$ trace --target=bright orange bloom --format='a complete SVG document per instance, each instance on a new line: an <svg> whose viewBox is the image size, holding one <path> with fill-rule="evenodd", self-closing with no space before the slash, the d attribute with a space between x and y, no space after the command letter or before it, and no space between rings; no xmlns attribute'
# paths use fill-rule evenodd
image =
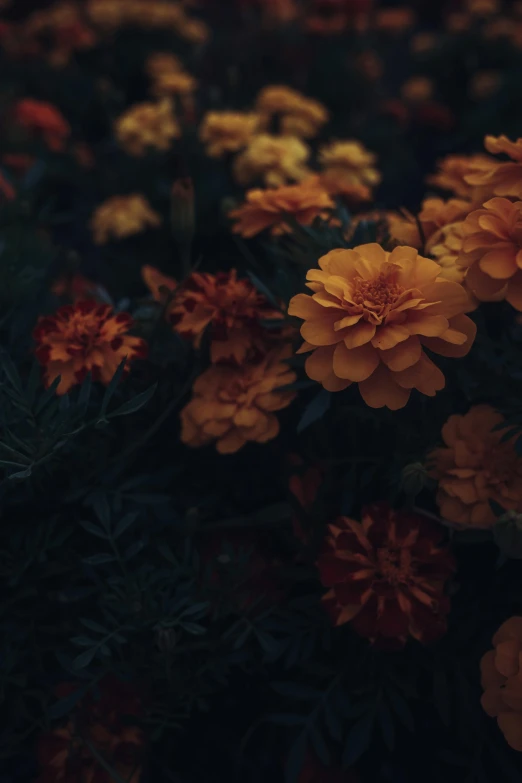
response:
<svg viewBox="0 0 522 783"><path fill-rule="evenodd" d="M418 219L421 226L423 236L420 235L418 224L413 215L405 210L400 214L389 213L387 217L391 238L398 243L421 249L424 243L429 240L445 226L461 220L469 213L471 206L469 202L462 199L450 199L446 201L440 198L433 197L424 199Z"/></svg>
<svg viewBox="0 0 522 783"><path fill-rule="evenodd" d="M513 161L504 163L491 159L488 164L482 164L471 169L470 173L465 176L465 181L469 184L479 188L487 193L487 197L494 195L504 197L514 197L522 199L522 137L515 142L510 141L505 135L497 137L486 135L484 145L489 152L495 154L506 154Z"/></svg>
<svg viewBox="0 0 522 783"><path fill-rule="evenodd" d="M58 376L62 377L56 391L59 395L65 394L75 385L82 382L90 370L93 380L106 384L110 382L123 359L127 357L126 371L129 371L129 360L146 357L146 342L142 339L127 334L133 324L131 316L123 312L114 314L110 305L101 305L94 301L86 301L60 307L54 315L41 317L32 334L36 343L35 355L44 369L44 380L47 388Z"/></svg>
<svg viewBox="0 0 522 783"><path fill-rule="evenodd" d="M129 155L136 156L143 156L149 148L167 151L170 147L173 140L181 135L179 126L174 116L171 103L168 98L157 103L145 102L133 105L118 118L115 124L115 134L118 142Z"/></svg>
<svg viewBox="0 0 522 783"><path fill-rule="evenodd" d="M464 237L458 263L468 269L465 283L479 301L498 301L504 299L519 311L522 311L522 201L513 202L502 198L493 198L485 203L483 207L470 213L463 224Z"/></svg>
<svg viewBox="0 0 522 783"><path fill-rule="evenodd" d="M142 730L130 723L129 718L139 719L142 712L140 701L130 687L111 677L105 677L99 685L101 698L96 699L91 695L86 696L75 709L67 723L63 726L40 736L38 743L38 759L40 770L36 783L103 783L114 783L114 779L96 759L85 740L89 741L95 749L117 773L120 779L133 783L139 783L141 776L140 766L143 744ZM76 686L64 684L57 690L62 698L73 692Z"/></svg>
<svg viewBox="0 0 522 783"><path fill-rule="evenodd" d="M242 236L248 238L252 237L270 227L272 235L278 235L292 231L292 227L286 221L287 216L291 216L300 224L306 226L311 225L317 217L327 218L331 209L335 208L335 203L323 188L319 177L315 176L296 184L283 186L276 188L263 190L259 189L247 191L245 204L229 212L229 217L237 221L233 228L234 233L238 233Z"/></svg>
<svg viewBox="0 0 522 783"><path fill-rule="evenodd" d="M30 132L42 138L44 142L52 151L57 152L63 150L71 131L69 124L58 109L49 103L28 98L19 101L14 108L14 119L16 124L22 126Z"/></svg>
<svg viewBox="0 0 522 783"><path fill-rule="evenodd" d="M246 279L238 279L236 269L228 273L193 273L178 291L169 310L169 318L175 330L184 337L192 340L195 347L199 347L205 330L210 326L210 354L212 363L225 362L240 364L257 359L266 352L270 339L280 339L277 331L265 329L259 321L266 319L280 319L283 326L282 314L271 306L264 296Z"/></svg>
<svg viewBox="0 0 522 783"><path fill-rule="evenodd" d="M296 373L283 361L290 356L290 350L277 348L268 354L258 364L247 364L240 367L212 366L197 379L193 388L193 397L181 413L182 430L181 435L182 442L192 447L200 447L215 442L217 451L222 454L235 453L248 442L264 443L276 437L279 431L279 422L274 412L287 407L295 397L295 392L280 389L296 381Z"/></svg>
<svg viewBox="0 0 522 783"><path fill-rule="evenodd" d="M468 175L479 170L489 170L495 158L482 154L468 155L448 155L438 163L438 173L427 178L427 183L455 194L457 196L470 200L477 205L480 200L483 189L472 186L467 180Z"/></svg>
<svg viewBox="0 0 522 783"><path fill-rule="evenodd" d="M428 457L431 474L438 482L437 504L444 519L459 526L485 528L493 526L496 519L489 502L493 501L507 510L522 511L522 459L518 457L514 448L514 438L501 442L505 432L493 429L504 421L503 416L487 405L478 405L470 409L466 415L452 415L442 429L442 436L445 446L432 451Z"/></svg>
<svg viewBox="0 0 522 783"><path fill-rule="evenodd" d="M262 178L268 187L277 187L290 181L300 181L309 175L309 171L306 166L310 153L309 147L299 138L291 136L272 136L268 134L259 134L252 139L247 147L235 160L233 169L235 178L239 184L244 186Z"/></svg>
<svg viewBox="0 0 522 783"><path fill-rule="evenodd" d="M284 135L297 136L305 138L312 138L318 134L322 126L328 121L329 115L325 107L318 101L308 98L292 88L282 85L274 85L263 88L257 97L255 109L261 118L262 123L267 129L274 118L279 118L281 131Z"/></svg>
<svg viewBox="0 0 522 783"><path fill-rule="evenodd" d="M358 141L350 140L348 141L337 141L321 148L319 156L319 162L323 169L322 177L323 183L331 194L354 194L354 188L367 195L364 200L370 197L371 192L370 188L378 184L381 178L379 173L375 166L376 156L370 152Z"/></svg>
<svg viewBox="0 0 522 783"><path fill-rule="evenodd" d="M92 215L90 226L95 244L104 244L113 239L124 239L161 224L161 218L151 207L147 200L142 194L135 193L130 195L114 196L108 199L99 206Z"/></svg>
<svg viewBox="0 0 522 783"><path fill-rule="evenodd" d="M307 375L330 391L339 391L356 382L366 404L373 408L387 407L394 410L405 407L413 388L431 397L445 385L444 375L424 352L424 348L444 356L461 357L467 354L474 340L477 326L464 314L471 306L463 286L441 278L439 266L435 262L420 256L413 247L397 247L390 254L373 242L350 250L333 250L319 260L320 269L311 269L307 275L307 287L313 291L312 295L298 294L290 301L288 313L303 319L301 334L305 342L300 352L312 352L305 364Z"/></svg>
<svg viewBox="0 0 522 783"><path fill-rule="evenodd" d="M444 634L450 603L444 592L445 583L456 568L448 548L439 546L442 530L424 517L407 512L395 511L383 503L377 503L363 509L361 523L342 516L329 526L323 551L317 562L322 584L330 590L321 599L336 626L350 622L355 631L365 637L388 645L401 646L411 636L424 643L432 642Z"/></svg>
<svg viewBox="0 0 522 783"><path fill-rule="evenodd" d="M484 692L481 698L482 707L490 717L495 717L508 745L516 751L522 751L522 617L513 616L502 624L492 639L494 649L487 652L482 658L480 666L481 670L481 682Z"/></svg>
<svg viewBox="0 0 522 783"><path fill-rule="evenodd" d="M248 145L258 129L260 120L257 114L231 111L210 111L205 115L199 130L199 137L206 148L206 154L214 158L218 158L228 153L236 153Z"/></svg>

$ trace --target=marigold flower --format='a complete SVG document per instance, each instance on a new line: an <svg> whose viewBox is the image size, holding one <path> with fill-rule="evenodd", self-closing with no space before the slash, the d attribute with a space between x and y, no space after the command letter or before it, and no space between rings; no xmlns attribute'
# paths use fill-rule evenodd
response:
<svg viewBox="0 0 522 783"><path fill-rule="evenodd" d="M497 723L508 745L516 751L522 751L522 669L520 664L522 649L522 617L513 616L503 623L493 637L492 642L495 648L487 652L481 659L481 682L484 692L481 698L482 707L489 716L497 718Z"/></svg>
<svg viewBox="0 0 522 783"><path fill-rule="evenodd" d="M123 312L114 314L110 305L101 305L94 301L86 301L60 307L54 315L41 317L32 334L36 343L35 356L44 369L44 381L47 388L58 376L62 377L56 391L59 395L64 394L75 385L82 382L89 371L94 379L108 385L123 359L127 356L126 373L129 369L129 361L146 356L146 342L142 339L127 334L133 324L131 316Z"/></svg>
<svg viewBox="0 0 522 783"><path fill-rule="evenodd" d="M62 151L71 131L69 124L58 109L50 103L27 98L19 101L14 108L14 119L17 124L22 126L30 132L41 137L46 145L54 152Z"/></svg>
<svg viewBox="0 0 522 783"><path fill-rule="evenodd" d="M178 95L181 96L189 96L193 94L199 84L196 79L188 73L179 71L181 72L172 72L164 73L156 77L152 89L152 94L157 97L172 96Z"/></svg>
<svg viewBox="0 0 522 783"><path fill-rule="evenodd" d="M370 196L370 188L378 184L381 178L379 173L375 167L376 156L365 148L360 142L353 140L337 141L321 148L319 155L319 162L323 169L322 177L324 185L332 195L345 193L349 194L354 192L354 188L358 188Z"/></svg>
<svg viewBox="0 0 522 783"><path fill-rule="evenodd" d="M489 170L494 161L493 157L481 154L473 155L449 155L439 162L437 173L427 178L427 183L453 193L457 196L470 200L476 205L482 194L482 189L476 188L467 181L468 175L481 169Z"/></svg>
<svg viewBox="0 0 522 783"><path fill-rule="evenodd" d="M222 454L235 453L248 442L264 443L276 437L279 431L279 422L274 412L287 407L295 397L295 392L280 389L294 382L297 376L284 361L291 354L285 347L273 350L257 364L247 364L240 367L212 366L197 379L193 388L193 398L181 412L181 441L192 447L200 447L215 442L217 451Z"/></svg>
<svg viewBox="0 0 522 783"><path fill-rule="evenodd" d="M12 185L2 172L0 170L0 200L4 199L7 201L13 201L16 197L16 191Z"/></svg>
<svg viewBox="0 0 522 783"><path fill-rule="evenodd" d="M239 364L257 359L266 352L270 339L279 339L278 331L264 329L260 323L262 319L280 319L283 327L282 314L271 306L264 296L258 292L248 280L238 279L236 269L228 273L193 273L179 290L169 310L169 319L178 333L184 337L192 340L195 347L199 347L205 329L210 325L210 356L213 363L225 361Z"/></svg>
<svg viewBox="0 0 522 783"><path fill-rule="evenodd" d="M308 98L292 88L282 85L276 85L263 88L257 97L255 109L260 116L264 126L268 127L274 117L280 118L280 130L284 135L297 136L305 138L311 138L317 135L323 125L328 121L329 115L325 107L318 101Z"/></svg>
<svg viewBox="0 0 522 783"><path fill-rule="evenodd" d="M206 154L216 159L228 153L236 153L248 145L258 129L260 119L257 114L231 111L211 111L206 114L199 129L199 137L206 148Z"/></svg>
<svg viewBox="0 0 522 783"><path fill-rule="evenodd" d="M100 698L96 699L91 695L85 696L65 725L40 736L38 743L38 759L40 770L36 783L77 783L81 780L87 783L113 783L113 778L98 762L86 741L111 765L121 778L131 783L139 783L141 776L140 762L142 753L143 739L142 730L128 722L128 718L133 716L136 721L141 715L142 709L139 699L130 687L111 677L106 677L100 684ZM64 698L76 689L75 685L64 684L58 688L59 696Z"/></svg>
<svg viewBox="0 0 522 783"><path fill-rule="evenodd" d="M413 388L431 397L445 385L444 375L424 352L424 348L444 356L461 357L468 353L475 337L476 325L464 314L471 306L463 286L441 278L439 264L420 256L414 248L401 246L388 253L374 242L349 250L333 250L319 260L320 270L312 269L307 274L308 286L314 295L298 294L290 301L288 313L303 319L301 334L305 341L299 352L312 352L305 364L307 375L330 391L339 391L356 382L366 404L375 408L386 407L395 410L405 406Z"/></svg>
<svg viewBox="0 0 522 783"><path fill-rule="evenodd" d="M155 52L147 58L145 65L145 71L151 79L155 80L167 74L183 72L184 68L182 61L177 56L170 52Z"/></svg>
<svg viewBox="0 0 522 783"><path fill-rule="evenodd" d="M437 502L442 516L448 521L460 526L485 528L493 526L496 519L489 502L493 501L507 510L522 511L522 460L518 457L514 448L514 438L502 441L505 432L493 429L504 421L503 416L488 405L479 405L471 408L466 415L452 415L442 429L442 436L445 446L434 450L428 456L431 475L438 480Z"/></svg>
<svg viewBox="0 0 522 783"><path fill-rule="evenodd" d="M401 244L421 249L424 242L429 240L445 226L456 222L462 219L469 213L471 206L469 202L462 199L453 199L445 200L435 197L424 199L418 218L422 231L423 236L420 235L418 223L414 216L404 209L401 214L389 213L387 217L391 238Z"/></svg>
<svg viewBox="0 0 522 783"><path fill-rule="evenodd" d="M150 265L144 265L141 271L143 281L150 291L154 300L160 303L164 303L167 295L176 289L177 283L174 279L162 273L157 269Z"/></svg>
<svg viewBox="0 0 522 783"><path fill-rule="evenodd" d="M479 301L496 301L504 299L519 311L522 311L522 201L513 202L503 198L493 198L485 203L483 207L470 213L463 224L464 237L461 252L458 259L459 264L468 269L465 283Z"/></svg>
<svg viewBox="0 0 522 783"><path fill-rule="evenodd" d="M494 159L487 159L489 163L474 164L470 171L465 177L465 181L470 185L480 188L487 196L483 198L483 202L488 196L514 197L522 199L522 137L513 142L504 135L497 137L486 135L484 145L489 152L495 154L505 154L513 160L505 163L498 162Z"/></svg>
<svg viewBox="0 0 522 783"><path fill-rule="evenodd" d="M75 51L91 48L96 43L96 38L92 29L87 26L76 3L67 0L57 3L50 7L31 14L24 24L23 33L29 43L44 39L45 44L50 47L48 58L51 65L59 67L67 64Z"/></svg>
<svg viewBox="0 0 522 783"><path fill-rule="evenodd" d="M292 231L292 227L286 221L290 214L299 224L306 226L311 225L317 217L327 218L330 210L335 207L335 203L323 188L319 177L314 176L294 185L281 186L277 188L263 190L259 189L248 191L245 203L236 209L229 212L229 217L237 221L233 228L233 232L247 238L253 237L270 226L272 235L278 235Z"/></svg>
<svg viewBox="0 0 522 783"><path fill-rule="evenodd" d="M464 221L457 221L444 226L433 234L426 244L426 253L433 257L440 266L440 276L451 281L466 284L466 280L467 268L461 264L460 257L464 235Z"/></svg>
<svg viewBox="0 0 522 783"><path fill-rule="evenodd" d="M431 79L421 76L415 76L408 79L401 87L401 94L404 99L413 103L423 102L430 99L433 95L433 83Z"/></svg>
<svg viewBox="0 0 522 783"><path fill-rule="evenodd" d="M382 502L363 508L361 524L347 517L340 517L329 527L323 551L317 562L322 584L330 590L321 599L336 626L349 622L357 633L376 642L401 645L411 636L424 643L432 642L444 634L446 629L446 617L450 608L449 598L444 594L445 583L456 568L448 548L439 546L442 530L423 517L404 511L395 511Z"/></svg>
<svg viewBox="0 0 522 783"><path fill-rule="evenodd" d="M383 8L378 10L375 15L375 25L378 30L390 33L400 33L414 26L416 19L415 13L411 8L405 7L397 7L395 8Z"/></svg>
<svg viewBox="0 0 522 783"><path fill-rule="evenodd" d="M99 206L93 214L90 225L95 244L105 244L111 239L124 239L141 232L150 227L158 227L161 222L161 217L153 210L145 197L141 194L134 193L129 195L115 196L108 199Z"/></svg>
<svg viewBox="0 0 522 783"><path fill-rule="evenodd" d="M132 106L118 118L115 124L115 134L119 143L128 154L134 156L143 156L149 148L165 151L169 149L173 139L178 138L181 134L179 126L173 114L171 101L167 99L157 103L145 102Z"/></svg>
<svg viewBox="0 0 522 783"><path fill-rule="evenodd" d="M306 166L310 153L309 147L299 138L291 136L272 136L268 134L259 134L252 139L247 147L235 160L233 170L236 181L241 185L245 186L258 179L263 179L266 185L270 187L276 187L291 181L300 181L310 174Z"/></svg>

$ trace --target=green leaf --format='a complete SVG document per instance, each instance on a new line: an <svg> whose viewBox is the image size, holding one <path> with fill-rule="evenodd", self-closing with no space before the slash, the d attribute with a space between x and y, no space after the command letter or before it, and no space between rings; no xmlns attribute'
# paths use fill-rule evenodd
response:
<svg viewBox="0 0 522 783"><path fill-rule="evenodd" d="M273 306L279 310L281 310L280 304L277 299L267 286L253 273L251 271L247 271L248 276L254 286Z"/></svg>
<svg viewBox="0 0 522 783"><path fill-rule="evenodd" d="M126 364L127 358L125 357L120 363L114 375L106 389L102 402L100 412L100 420L104 419L110 402L123 375Z"/></svg>
<svg viewBox="0 0 522 783"><path fill-rule="evenodd" d="M56 720L68 715L85 695L87 687L82 687L51 705L47 710L47 716L52 720Z"/></svg>
<svg viewBox="0 0 522 783"><path fill-rule="evenodd" d="M4 350L0 355L0 365L5 375L15 390L21 394L22 394L22 383L17 369L10 357Z"/></svg>
<svg viewBox="0 0 522 783"><path fill-rule="evenodd" d="M108 414L107 418L109 419L130 414L136 412L146 405L156 391L157 387L157 382L147 390L139 394L116 409Z"/></svg>
<svg viewBox="0 0 522 783"><path fill-rule="evenodd" d="M296 683L274 682L271 686L276 692L284 696L299 700L318 700L321 696L323 692L305 685L298 684Z"/></svg>
<svg viewBox="0 0 522 783"><path fill-rule="evenodd" d="M395 739L395 731L390 709L385 701L381 701L379 705L378 712L377 714L383 737L386 746L390 751L394 751Z"/></svg>
<svg viewBox="0 0 522 783"><path fill-rule="evenodd" d="M120 536L135 522L139 515L139 512L131 512L122 517L118 523L114 532L114 538L118 538Z"/></svg>
<svg viewBox="0 0 522 783"><path fill-rule="evenodd" d="M290 726L304 725L306 722L306 716L294 713L282 713L280 714L272 714L268 715L268 720L273 723L277 725L285 726L292 727Z"/></svg>
<svg viewBox="0 0 522 783"><path fill-rule="evenodd" d="M107 540L107 534L100 528L95 525L89 521L85 520L81 520L80 525L88 532L100 538Z"/></svg>
<svg viewBox="0 0 522 783"><path fill-rule="evenodd" d="M298 434L302 432L309 426L323 416L329 408L331 403L331 393L322 388L321 390L308 405L297 427L297 432Z"/></svg>
<svg viewBox="0 0 522 783"><path fill-rule="evenodd" d="M438 713L443 724L448 727L451 725L451 693L446 672L438 670L434 672L433 679L433 683L432 698Z"/></svg>
<svg viewBox="0 0 522 783"><path fill-rule="evenodd" d="M32 474L32 468L31 466L24 470L14 473L13 473L8 476L9 480L23 480L30 477Z"/></svg>
<svg viewBox="0 0 522 783"><path fill-rule="evenodd" d="M74 644L78 646L91 648L97 643L93 640L87 637L77 636L79 637L73 637L70 641Z"/></svg>
<svg viewBox="0 0 522 783"><path fill-rule="evenodd" d="M83 559L83 563L84 562L90 565L99 565L111 562L113 562L115 559L114 555L107 553L100 553Z"/></svg>
<svg viewBox="0 0 522 783"><path fill-rule="evenodd" d="M80 392L78 398L78 405L82 410L86 410L88 406L90 398L92 387L92 373L88 372L87 376L81 386Z"/></svg>
<svg viewBox="0 0 522 783"><path fill-rule="evenodd" d="M93 648L84 652L79 655L73 660L72 665L74 669L81 669L87 667L92 661L98 648L94 647Z"/></svg>
<svg viewBox="0 0 522 783"><path fill-rule="evenodd" d="M56 390L59 385L61 381L61 376L57 376L53 381L49 387L44 391L37 403L35 407L35 415L38 416L44 409L51 400L56 402Z"/></svg>
<svg viewBox="0 0 522 783"><path fill-rule="evenodd" d="M288 755L285 767L285 777L286 783L297 783L300 776L305 758L307 746L307 737L305 733L301 733L292 746Z"/></svg>
<svg viewBox="0 0 522 783"><path fill-rule="evenodd" d="M342 759L343 768L348 768L354 764L370 747L372 737L374 722L374 718L373 713L368 713L358 721L354 725L349 731L345 741Z"/></svg>
<svg viewBox="0 0 522 783"><path fill-rule="evenodd" d="M99 624L93 621L88 618L80 618L80 622L88 629L98 633L107 634L107 629L103 627Z"/></svg>

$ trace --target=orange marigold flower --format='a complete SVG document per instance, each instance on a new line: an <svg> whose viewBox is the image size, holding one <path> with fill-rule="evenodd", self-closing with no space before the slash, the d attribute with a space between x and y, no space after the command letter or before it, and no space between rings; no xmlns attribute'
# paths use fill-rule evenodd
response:
<svg viewBox="0 0 522 783"><path fill-rule="evenodd" d="M228 153L236 153L248 145L258 129L260 119L257 114L231 111L211 111L206 114L199 129L199 138L205 146L207 155L214 158L218 158Z"/></svg>
<svg viewBox="0 0 522 783"><path fill-rule="evenodd" d="M421 237L418 224L413 215L404 209L401 214L388 213L388 221L390 236L398 243L421 249L424 242L429 240L445 226L456 222L464 218L469 212L471 208L470 202L460 199L450 199L446 201L436 197L424 199L418 218L422 231L423 236Z"/></svg>
<svg viewBox="0 0 522 783"><path fill-rule="evenodd" d="M482 707L489 716L497 718L497 723L508 745L516 751L522 751L522 669L521 665L522 643L522 617L513 616L503 623L493 637L492 641L494 649L487 652L481 659L481 682L484 692L481 698Z"/></svg>
<svg viewBox="0 0 522 783"><path fill-rule="evenodd" d="M458 262L467 269L466 284L479 301L496 301L504 299L519 311L522 311L522 201L512 202L503 198L493 198L485 203L483 207L470 213L463 224L464 237Z"/></svg>
<svg viewBox="0 0 522 783"><path fill-rule="evenodd" d="M484 144L488 152L495 154L505 154L513 160L505 163L498 162L494 159L488 159L487 163L472 166L470 172L465 176L465 180L468 184L479 188L489 196L514 197L522 199L522 137L513 142L504 135L498 137L486 136Z"/></svg>
<svg viewBox="0 0 522 783"><path fill-rule="evenodd" d="M518 457L514 448L514 438L502 441L504 432L495 428L504 421L503 416L488 405L478 405L470 409L466 415L452 415L442 428L442 436L445 446L432 451L428 457L431 474L438 482L437 502L442 516L448 521L460 526L485 528L493 526L496 519L488 501L493 501L507 510L522 511L522 460Z"/></svg>
<svg viewBox="0 0 522 783"><path fill-rule="evenodd" d="M19 101L14 108L14 120L19 125L42 138L44 142L52 151L57 152L63 150L71 131L69 124L58 109L49 103L28 98Z"/></svg>
<svg viewBox="0 0 522 783"><path fill-rule="evenodd" d="M464 221L455 221L457 222L447 224L433 234L426 244L426 251L430 256L434 258L441 268L440 275L444 278L456 282L465 284L467 268L461 264L460 257L464 235Z"/></svg>
<svg viewBox="0 0 522 783"><path fill-rule="evenodd" d="M65 725L40 736L38 743L38 760L40 772L35 783L77 783L81 780L87 783L113 783L113 777L98 762L89 745L111 765L120 778L132 783L139 783L141 776L140 764L143 745L142 731L130 722L131 717L136 724L142 713L142 706L135 692L127 685L111 677L105 677L98 686L100 690L100 699L90 694L82 699ZM59 697L63 698L77 690L77 685L64 683L57 689Z"/></svg>
<svg viewBox="0 0 522 783"><path fill-rule="evenodd" d="M90 225L95 244L105 244L111 239L124 239L141 232L150 227L158 227L161 223L161 218L151 207L148 201L142 194L135 193L130 195L113 196L101 204L95 211L91 219Z"/></svg>
<svg viewBox="0 0 522 783"><path fill-rule="evenodd" d="M300 224L306 226L311 225L317 217L327 218L330 210L335 207L335 203L323 188L319 177L314 176L297 184L282 186L278 188L262 190L258 189L249 191L246 195L246 202L238 208L229 212L229 217L237 221L233 228L234 233L239 233L242 237L250 238L270 227L272 235L278 235L292 231L292 227L286 222L287 216L291 216Z"/></svg>
<svg viewBox="0 0 522 783"><path fill-rule="evenodd" d="M169 319L178 333L194 342L195 347L199 347L205 329L210 325L210 356L213 363L225 361L239 364L256 359L266 351L269 338L280 339L277 331L263 329L261 319L280 319L283 327L282 313L271 306L264 296L246 279L238 279L236 269L228 273L193 273L179 290L169 310Z"/></svg>
<svg viewBox="0 0 522 783"><path fill-rule="evenodd" d="M331 194L353 193L355 188L359 188L361 193L365 193L370 196L370 188L378 184L381 178L379 173L375 166L376 156L365 148L360 142L352 140L334 142L321 148L319 155L319 162L323 169L322 178L325 186Z"/></svg>
<svg viewBox="0 0 522 783"><path fill-rule="evenodd" d="M235 453L248 442L264 443L276 437L279 431L279 422L274 412L287 407L295 397L295 392L280 388L295 382L296 375L283 360L290 357L290 351L286 347L276 349L268 354L258 363L244 365L240 367L212 366L197 379L193 388L193 397L181 413L182 430L181 435L182 442L192 447L199 447L215 442L217 451L222 454Z"/></svg>
<svg viewBox="0 0 522 783"><path fill-rule="evenodd" d="M145 102L132 106L118 118L115 124L115 134L119 143L128 154L134 156L143 156L149 148L165 151L169 149L173 139L179 138L181 132L172 110L172 104L168 98L157 103Z"/></svg>
<svg viewBox="0 0 522 783"><path fill-rule="evenodd" d="M307 375L330 391L339 391L356 382L366 404L375 408L386 407L395 410L405 406L413 388L431 397L445 385L444 375L425 353L424 348L444 356L460 357L467 354L474 340L477 326L464 314L471 306L463 286L442 278L438 263L420 256L414 248L401 246L388 253L377 244L371 243L349 250L333 250L319 260L320 270L312 269L307 273L308 286L314 295L298 294L290 301L288 313L303 319L301 334L305 342L300 352L312 352L305 364Z"/></svg>
<svg viewBox="0 0 522 783"><path fill-rule="evenodd" d="M164 303L167 295L176 289L177 285L176 281L172 278L162 273L157 269L150 265L144 265L141 271L143 280L150 291L155 301Z"/></svg>
<svg viewBox="0 0 522 783"><path fill-rule="evenodd" d="M310 174L306 166L310 153L310 149L301 139L291 136L274 136L267 134L259 134L252 139L247 147L235 160L233 170L236 181L244 186L262 178L268 187L276 187L291 181L300 181Z"/></svg>
<svg viewBox="0 0 522 783"><path fill-rule="evenodd" d="M36 343L35 355L44 369L44 380L47 388L58 376L62 377L56 391L59 395L64 394L73 386L83 381L89 371L94 379L108 385L122 360L127 357L126 372L129 368L129 360L146 357L146 344L144 340L127 334L134 322L129 314L122 312L114 314L110 305L101 305L94 301L86 301L60 307L54 315L41 317L32 334Z"/></svg>
<svg viewBox="0 0 522 783"><path fill-rule="evenodd" d="M317 562L322 584L329 589L322 600L336 626L349 622L357 633L372 640L400 646L411 636L424 643L432 642L444 634L446 629L446 617L450 608L449 598L444 594L445 583L455 569L454 561L448 549L439 545L442 530L424 517L403 511L396 511L383 503L377 503L363 509L361 523L342 516L329 526L323 551Z"/></svg>
<svg viewBox="0 0 522 783"><path fill-rule="evenodd" d="M260 116L264 126L268 127L274 117L279 117L281 132L286 135L311 138L317 135L324 124L328 121L329 115L325 107L318 101L308 98L292 88L282 85L274 85L263 88L257 97L255 109Z"/></svg>
<svg viewBox="0 0 522 783"><path fill-rule="evenodd" d="M489 170L494 160L491 156L480 154L473 155L449 155L439 162L437 174L429 176L426 183L453 193L461 198L470 199L475 205L480 199L483 189L473 187L467 180L468 175L479 170Z"/></svg>

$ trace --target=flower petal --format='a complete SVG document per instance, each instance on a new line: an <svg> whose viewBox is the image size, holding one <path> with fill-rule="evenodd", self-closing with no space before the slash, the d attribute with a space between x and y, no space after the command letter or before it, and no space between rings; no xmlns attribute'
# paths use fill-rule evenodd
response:
<svg viewBox="0 0 522 783"><path fill-rule="evenodd" d="M410 395L410 391L400 387L395 383L393 374L381 363L376 371L366 380L359 383L359 390L365 402L369 407L376 408L387 407L392 410L397 410L404 407L407 403Z"/></svg>
<svg viewBox="0 0 522 783"><path fill-rule="evenodd" d="M518 268L516 261L516 250L514 246L509 250L492 250L488 252L480 259L479 264L482 271L494 279L504 280L514 275Z"/></svg>
<svg viewBox="0 0 522 783"><path fill-rule="evenodd" d="M414 364L420 359L422 352L422 347L418 336L412 336L407 340L397 344L394 348L379 353L380 357L387 367L394 372L406 369Z"/></svg>
<svg viewBox="0 0 522 783"><path fill-rule="evenodd" d="M334 372L337 377L356 382L362 381L368 378L375 370L379 364L379 358L377 352L370 343L349 350L344 343L339 343L335 349L333 360L333 366Z"/></svg>
<svg viewBox="0 0 522 783"><path fill-rule="evenodd" d="M344 338L344 342L347 348L350 349L363 345L371 340L374 336L376 332L376 326L366 321L360 321L358 324L349 329ZM343 319L343 322L347 320L349 319Z"/></svg>

